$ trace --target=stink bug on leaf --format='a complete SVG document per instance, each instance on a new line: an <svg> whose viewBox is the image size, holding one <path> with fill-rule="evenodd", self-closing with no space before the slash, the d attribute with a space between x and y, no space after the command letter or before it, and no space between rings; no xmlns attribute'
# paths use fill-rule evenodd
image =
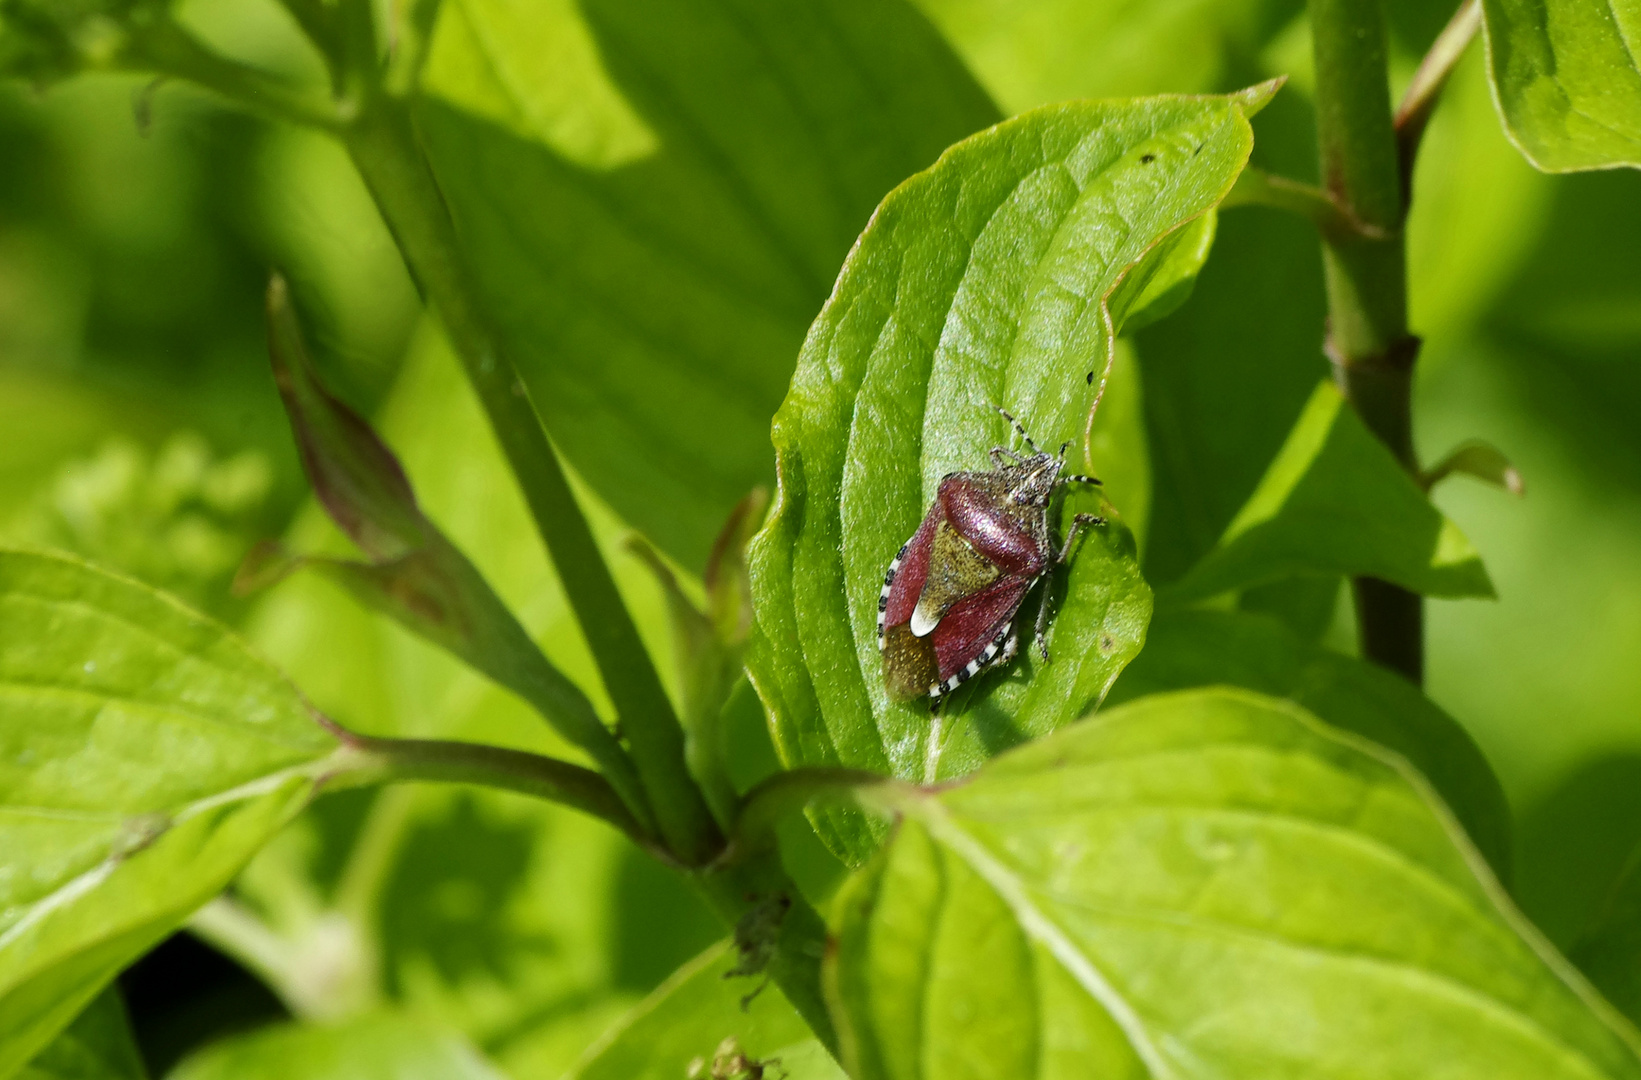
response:
<svg viewBox="0 0 1641 1080"><path fill-rule="evenodd" d="M1069 554L1080 530L1105 521L1092 514L1076 514L1060 549L1053 549L1047 518L1054 493L1065 483L1100 484L1097 478L1064 473L1066 444L1054 456L1039 449L1019 422L999 407L1033 453L1024 457L1002 446L991 449L992 470L954 472L941 479L935 500L922 522L889 565L879 600L878 636L887 688L893 698L905 700L927 695L935 704L974 674L1010 662L1017 652L1016 618L1026 594ZM1050 601L1045 587L1036 622L1036 638L1045 662L1048 658L1045 633Z"/></svg>

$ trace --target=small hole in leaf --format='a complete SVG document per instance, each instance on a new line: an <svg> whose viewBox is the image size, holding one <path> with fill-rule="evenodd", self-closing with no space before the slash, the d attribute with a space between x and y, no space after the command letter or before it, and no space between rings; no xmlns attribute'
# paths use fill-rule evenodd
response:
<svg viewBox="0 0 1641 1080"><path fill-rule="evenodd" d="M1156 155L1151 153L1146 153L1141 156L1140 161L1143 164L1148 164L1153 163L1156 159Z"/></svg>

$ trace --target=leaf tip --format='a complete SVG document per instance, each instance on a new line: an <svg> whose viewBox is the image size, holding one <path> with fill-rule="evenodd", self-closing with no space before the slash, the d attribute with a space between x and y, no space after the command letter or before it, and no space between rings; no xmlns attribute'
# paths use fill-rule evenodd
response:
<svg viewBox="0 0 1641 1080"><path fill-rule="evenodd" d="M1230 95L1240 106L1245 117L1250 118L1263 109L1287 81L1288 76L1280 75L1247 88Z"/></svg>

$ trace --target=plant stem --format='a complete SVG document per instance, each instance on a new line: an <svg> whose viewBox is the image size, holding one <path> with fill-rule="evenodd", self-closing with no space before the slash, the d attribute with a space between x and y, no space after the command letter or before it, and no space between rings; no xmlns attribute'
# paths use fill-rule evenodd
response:
<svg viewBox="0 0 1641 1080"><path fill-rule="evenodd" d="M696 881L701 894L726 923L734 928L761 902L780 895L792 903L779 925L779 935L766 971L834 1059L839 1054L837 1038L822 990L821 966L827 948L827 930L824 920L802 895L783 868L775 851L769 849L735 865L699 876Z"/></svg>
<svg viewBox="0 0 1641 1080"><path fill-rule="evenodd" d="M302 1016L303 1010L288 991L294 959L294 946L241 904L220 895L195 912L188 920L188 930L260 977L263 982L277 993L292 1012Z"/></svg>
<svg viewBox="0 0 1641 1080"><path fill-rule="evenodd" d="M1325 235L1335 235L1342 239L1362 238L1381 239L1385 237L1381 231L1354 220L1319 187L1267 172L1255 167L1247 167L1241 173L1232 189L1221 202L1221 208L1256 205L1279 209L1307 218Z"/></svg>
<svg viewBox="0 0 1641 1080"><path fill-rule="evenodd" d="M520 376L495 340L470 285L452 218L419 142L406 101L379 96L344 133L345 143L424 294L441 318L528 503L616 710L668 847L683 862L696 866L712 858L722 838L685 765L683 730L598 549Z"/></svg>
<svg viewBox="0 0 1641 1080"><path fill-rule="evenodd" d="M144 27L121 62L124 66L191 81L263 116L336 133L345 119L337 104L304 92L267 73L222 56L206 47L180 26L166 17Z"/></svg>
<svg viewBox="0 0 1641 1080"><path fill-rule="evenodd" d="M1414 477L1419 473L1412 440L1411 405L1412 372L1419 342L1407 332L1405 243L1401 229L1405 211L1398 146L1390 105L1385 24L1379 0L1309 0L1317 80L1316 99L1323 186L1334 203L1352 218L1384 234L1378 238L1322 236L1329 315L1328 356L1341 389L1366 424ZM1420 596L1378 579L1358 578L1353 582L1362 655L1421 683L1423 670L1423 608Z"/></svg>
<svg viewBox="0 0 1641 1080"><path fill-rule="evenodd" d="M484 744L444 740L377 738L362 735L331 726L343 740L343 747L323 763L322 786L331 789L413 780L467 783L514 791L575 808L612 824L648 850L665 855L637 821L609 782L598 772L546 756Z"/></svg>
<svg viewBox="0 0 1641 1080"><path fill-rule="evenodd" d="M1481 25L1482 14L1479 0L1464 0L1423 59L1396 112L1394 123L1398 142L1398 156L1404 206L1411 200L1413 168L1420 142L1431 115L1444 87Z"/></svg>
<svg viewBox="0 0 1641 1080"><path fill-rule="evenodd" d="M903 783L873 772L839 767L810 767L777 772L757 784L742 797L729 842L720 860L727 863L762 850L770 839L775 822L785 814L800 810L817 798L851 795L863 789Z"/></svg>

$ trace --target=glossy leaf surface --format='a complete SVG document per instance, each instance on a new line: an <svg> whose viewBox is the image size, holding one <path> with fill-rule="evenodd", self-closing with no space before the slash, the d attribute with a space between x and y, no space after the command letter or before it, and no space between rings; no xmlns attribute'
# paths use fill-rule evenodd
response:
<svg viewBox="0 0 1641 1080"><path fill-rule="evenodd" d="M785 1070L793 1080L843 1080L843 1075L775 985L759 986L759 977L725 977L737 964L737 955L727 942L716 945L680 969L587 1052L587 1056L573 1074L573 1080L680 1080L697 1060L710 1063L726 1039L733 1039L740 1052L757 1061L779 1060L778 1071Z"/></svg>
<svg viewBox="0 0 1641 1080"><path fill-rule="evenodd" d="M1145 649L1122 675L1108 700L1115 705L1153 693L1226 683L1292 701L1324 721L1402 755L1432 783L1499 877L1508 880L1511 849L1510 809L1496 776L1465 729L1405 680L1387 670L1304 641L1275 618L1246 612L1180 611L1159 614L1150 628Z"/></svg>
<svg viewBox="0 0 1641 1080"><path fill-rule="evenodd" d="M493 0L464 0L443 6L423 84L431 98L421 118L434 166L463 236L487 309L522 368L557 444L600 496L686 566L699 566L730 507L771 474L767 426L790 377L793 359L852 242L883 195L951 143L998 119L997 111L931 27L900 0L814 0L773 6L752 0L625 0L519 5Z"/></svg>
<svg viewBox="0 0 1641 1080"><path fill-rule="evenodd" d="M1633 0L1484 0L1485 23L1495 98L1512 139L1532 163L1544 171L1559 172L1620 166L1641 166L1641 4Z"/></svg>
<svg viewBox="0 0 1641 1080"><path fill-rule="evenodd" d="M1216 547L1167 593L1174 599L1189 600L1302 575L1371 575L1430 596L1492 596L1492 585L1476 551L1455 525L1434 508L1389 452L1366 428L1330 381L1321 382L1257 488L1227 528Z"/></svg>
<svg viewBox="0 0 1641 1080"><path fill-rule="evenodd" d="M992 762L969 782L935 793L904 789L884 797L905 815L893 841L841 892L833 918L840 943L830 967L852 1074L862 1080L940 1075L1073 1076L1417 1076L1500 1078L1641 1076L1634 1032L1535 936L1412 770L1354 738L1338 735L1295 706L1243 691L1219 689L1153 696L1104 713Z"/></svg>
<svg viewBox="0 0 1641 1080"><path fill-rule="evenodd" d="M169 1074L169 1080L503 1080L505 1074L488 1062L462 1038L422 1019L386 1013L372 1015L344 1025L324 1026L280 1025L223 1041L186 1060Z"/></svg>
<svg viewBox="0 0 1641 1080"><path fill-rule="evenodd" d="M884 688L876 631L878 595L887 565L921 520L943 474L988 467L987 450L1015 441L994 405L1013 411L1043 446L1081 445L1118 326L1145 288L1122 283L1155 279L1174 251L1166 239L1210 211L1234 181L1252 145L1247 115L1269 96L1268 85L1237 96L1073 103L1032 111L963 142L888 197L859 241L803 350L791 390L775 421L779 492L772 521L754 541L751 557L757 624L748 663L789 765L840 763L928 781L965 774L998 750L1054 729L1094 706L1142 641L1151 602L1126 531L1118 525L1092 531L1074 556L1049 642L1057 658L1044 666L1023 639L1020 660L1006 672L972 682L932 722L926 703L891 703ZM840 853L859 860L874 842L859 816L841 811L827 818L821 833ZM1072 494L1065 511L1097 508L1093 495ZM1099 468L1074 449L1073 466Z"/></svg>
<svg viewBox="0 0 1641 1080"><path fill-rule="evenodd" d="M307 800L335 740L313 720L292 686L227 631L148 588L67 558L7 551L0 554L0 845L7 873L0 877L0 1077L27 1061L86 1006L109 979L225 886L237 871Z"/></svg>

